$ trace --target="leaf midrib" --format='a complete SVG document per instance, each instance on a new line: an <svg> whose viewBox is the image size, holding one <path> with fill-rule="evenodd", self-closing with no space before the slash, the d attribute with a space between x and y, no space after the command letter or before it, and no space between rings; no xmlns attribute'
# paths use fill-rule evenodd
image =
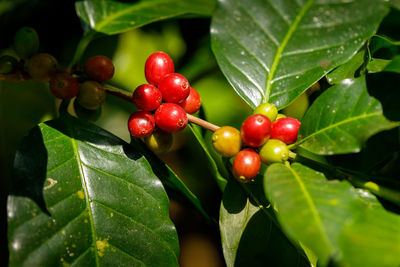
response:
<svg viewBox="0 0 400 267"><path fill-rule="evenodd" d="M83 163L80 157L78 149L77 142L73 134L73 133L72 129L70 132L71 136L70 140L72 145L77 162L81 178L83 190L84 190L86 206L88 211L90 227L91 227L92 241L92 245L94 248L96 266L99 266L98 258L97 253L98 249L96 244L97 238L97 234L96 234L93 220L93 216L89 200L89 195L87 186L85 176L83 169Z"/></svg>
<svg viewBox="0 0 400 267"><path fill-rule="evenodd" d="M301 192L302 192L304 197L305 197L307 203L310 208L310 210L323 239L324 243L327 244L330 249L331 249L331 244L326 235L324 229L324 225L323 227L322 221L319 215L316 207L309 192L308 191L304 183L300 177L295 170L294 171L291 167L287 167L290 171L298 184L299 184Z"/></svg>
<svg viewBox="0 0 400 267"><path fill-rule="evenodd" d="M338 122L330 125L315 132L305 137L297 142L296 144L292 145L293 146L301 145L303 143L312 137L316 135L320 134L333 128L356 120L363 119L374 116L379 116L383 113L380 111L378 112L371 113L367 114L362 114L358 116L352 117Z"/></svg>
<svg viewBox="0 0 400 267"><path fill-rule="evenodd" d="M264 97L262 101L264 103L268 102L270 93L271 91L272 81L275 73L279 64L281 57L281 56L289 41L293 34L297 28L300 22L304 17L306 13L311 7L314 2L314 0L308 0L306 4L303 6L293 22L290 26L288 31L285 36L275 55L270 71L268 75Z"/></svg>

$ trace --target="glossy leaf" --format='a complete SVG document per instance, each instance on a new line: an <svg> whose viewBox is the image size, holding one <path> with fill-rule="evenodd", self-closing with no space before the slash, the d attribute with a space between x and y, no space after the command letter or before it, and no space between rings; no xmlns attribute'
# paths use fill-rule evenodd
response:
<svg viewBox="0 0 400 267"><path fill-rule="evenodd" d="M399 41L395 41L383 36L377 35L372 37L371 40L369 44L369 48L372 56L378 58L386 59L390 59L394 56L400 52L400 43Z"/></svg>
<svg viewBox="0 0 400 267"><path fill-rule="evenodd" d="M132 147L106 131L65 115L63 118L40 125L32 130L29 136L24 139L15 161L15 172L14 189L8 200L8 212L9 228L8 237L10 245L10 266L44 266L65 265L88 266L132 265L139 266L177 266L177 257L179 252L176 231L169 218L169 202L161 183L153 173L146 159Z"/></svg>
<svg viewBox="0 0 400 267"><path fill-rule="evenodd" d="M344 223L355 214L360 207L357 196L352 190L349 183L333 181L328 183L323 174L315 171L299 164L295 163L289 168L282 164L273 164L267 169L264 179L264 188L267 196L278 211L277 215L279 220L287 234L293 239L299 241L312 250L318 256L320 264L325 265L332 254L338 251L338 237Z"/></svg>
<svg viewBox="0 0 400 267"><path fill-rule="evenodd" d="M330 88L317 98L304 117L299 130L299 139L298 143L304 148L314 153L324 155L351 153L360 151L361 147L370 136L382 130L389 129L397 125L389 121L383 116L382 109L380 102L368 94L366 86L365 77L361 77L357 79L348 79L344 80L339 84Z"/></svg>
<svg viewBox="0 0 400 267"><path fill-rule="evenodd" d="M234 180L230 180L225 190L221 204L220 211L220 228L223 251L225 260L228 267L235 266L264 266L267 264L273 266L310 266L304 254L290 242L273 220L273 214L271 209L262 208L251 200L248 197L240 184Z"/></svg>
<svg viewBox="0 0 400 267"><path fill-rule="evenodd" d="M373 267L378 266L387 267L400 265L400 228L397 226L400 225L400 216L385 210L375 198L366 192L361 192L360 196L367 205L366 210L358 215L353 221L344 228L339 241L341 247L343 247L343 257L345 262L352 266L358 266Z"/></svg>
<svg viewBox="0 0 400 267"><path fill-rule="evenodd" d="M360 68L364 61L364 57L365 51L362 51L358 53L346 63L340 66L336 69L334 70L330 73L326 75L327 81L332 85L340 83L342 80L350 78L354 78L355 76L356 71Z"/></svg>
<svg viewBox="0 0 400 267"><path fill-rule="evenodd" d="M298 163L294 163L290 168L282 164L274 164L268 168L264 178L264 188L267 196L278 211L276 216L289 237L302 243L314 251L318 257L320 266L326 265L329 259L352 266L372 266L381 258L385 258L391 264L386 266L395 266L399 265L398 251L399 247L396 243L400 237L400 230L393 230L397 227L400 216L388 213L383 208L372 195L364 191L355 190L348 182L328 181L323 174L315 171ZM374 261L368 263L369 256L374 257ZM370 215L381 215L382 219ZM393 247L386 250L390 243ZM387 239L391 233L393 236Z"/></svg>
<svg viewBox="0 0 400 267"><path fill-rule="evenodd" d="M296 1L292 0L280 1L251 1L251 5L247 0L221 0L213 16L211 30L213 51L223 72L238 94L253 108L265 101L273 103L280 109L287 106L309 87L334 68L350 59L368 38L373 35L388 9L383 1L371 0L343 1L332 0L322 1Z"/></svg>
<svg viewBox="0 0 400 267"><path fill-rule="evenodd" d="M95 31L107 34L117 34L143 26L150 23L175 17L185 15L210 16L215 6L215 0L193 0L189 1L175 0L143 0L131 3L108 0L88 0L86 1L78 1L75 6L78 16L90 26Z"/></svg>

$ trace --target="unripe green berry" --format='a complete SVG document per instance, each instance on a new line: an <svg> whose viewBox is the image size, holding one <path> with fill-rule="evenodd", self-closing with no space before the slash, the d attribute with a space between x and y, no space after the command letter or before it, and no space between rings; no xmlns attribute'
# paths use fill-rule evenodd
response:
<svg viewBox="0 0 400 267"><path fill-rule="evenodd" d="M256 107L256 108L253 112L253 114L261 114L269 118L272 123L275 120L278 113L278 111L274 104L268 103L263 103Z"/></svg>
<svg viewBox="0 0 400 267"><path fill-rule="evenodd" d="M58 63L57 61L52 55L44 53L40 53L42 54L37 54L30 58L29 62L28 63L27 70L29 74L33 80L45 82L45 81L49 81L51 76L56 72L58 67Z"/></svg>
<svg viewBox="0 0 400 267"><path fill-rule="evenodd" d="M282 163L288 160L290 151L285 143L279 140L275 139L271 139L267 141L267 142L261 149L259 153L262 162L266 164L278 163Z"/></svg>
<svg viewBox="0 0 400 267"><path fill-rule="evenodd" d="M168 152L169 150L172 146L173 142L173 138L172 134L161 130L157 128L152 132L152 134L144 138L144 140L148 148L154 152L156 154L162 154Z"/></svg>
<svg viewBox="0 0 400 267"><path fill-rule="evenodd" d="M93 122L95 122L100 118L101 114L101 107L95 110L90 110L86 109L79 105L79 103L75 100L73 104L74 110L78 118L88 121Z"/></svg>
<svg viewBox="0 0 400 267"><path fill-rule="evenodd" d="M236 155L240 151L241 147L241 143L242 143L240 135L240 131L233 127L229 126L223 126L218 129L213 133L212 138L212 143L213 147L217 153L224 157L232 157Z"/></svg>
<svg viewBox="0 0 400 267"><path fill-rule="evenodd" d="M81 84L79 92L77 98L77 102L84 108L90 110L95 110L102 106L106 96L106 92L102 85L100 83L93 81L86 81L82 84Z"/></svg>
<svg viewBox="0 0 400 267"><path fill-rule="evenodd" d="M0 57L0 74L7 74L13 71L17 65L17 60L13 57L6 55Z"/></svg>
<svg viewBox="0 0 400 267"><path fill-rule="evenodd" d="M301 95L293 102L287 107L283 110L284 114L289 117L295 118L299 120L301 120L307 110L309 106L309 101L308 97L306 93L304 93Z"/></svg>
<svg viewBox="0 0 400 267"><path fill-rule="evenodd" d="M16 52L21 58L26 59L30 58L33 55L38 52L39 46L39 38L37 33L34 28L28 27L23 27L17 31L14 37L14 40L13 47Z"/></svg>
<svg viewBox="0 0 400 267"><path fill-rule="evenodd" d="M275 121L276 120L280 120L279 119L287 117L286 115L282 114L279 113L276 117Z"/></svg>

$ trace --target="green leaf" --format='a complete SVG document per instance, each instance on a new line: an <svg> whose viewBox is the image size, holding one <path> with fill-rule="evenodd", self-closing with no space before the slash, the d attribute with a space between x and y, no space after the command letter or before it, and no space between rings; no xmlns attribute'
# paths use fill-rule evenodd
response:
<svg viewBox="0 0 400 267"><path fill-rule="evenodd" d="M272 102L280 109L288 105L309 87L334 68L350 59L368 38L373 35L382 19L389 10L383 1L371 0L343 1L309 1L254 1L250 4L245 0L221 0L212 19L211 31L213 51L223 72L238 94L253 108L257 106L262 102Z"/></svg>
<svg viewBox="0 0 400 267"><path fill-rule="evenodd" d="M78 1L75 5L76 11L79 17L89 25L93 30L107 34L117 34L143 26L150 23L175 17L186 15L207 16L211 15L215 5L215 0L193 0L189 1L175 0L142 0L137 2L129 3L107 0L89 0L85 1Z"/></svg>
<svg viewBox="0 0 400 267"><path fill-rule="evenodd" d="M387 212L379 203L374 196L366 191L354 189L348 182L328 181L323 174L315 171L298 163L294 163L290 168L282 164L273 164L267 170L264 177L264 189L272 204L276 207L278 220L290 238L300 242L315 252L319 259L318 263L322 266L326 265L329 259L351 266L398 266L400 262L399 253L400 230L398 228L400 216ZM382 263L378 263L379 259L384 259Z"/></svg>
<svg viewBox="0 0 400 267"><path fill-rule="evenodd" d="M339 83L343 80L349 78L354 78L355 76L356 71L360 68L364 61L365 51L362 51L358 53L346 63L340 66L336 69L330 73L326 75L326 77L329 83L333 85Z"/></svg>
<svg viewBox="0 0 400 267"><path fill-rule="evenodd" d="M15 161L15 172L14 189L8 200L8 217L9 223L8 236L10 251L10 266L48 266L65 265L88 266L132 265L139 266L177 266L177 258L179 251L176 231L169 218L169 202L161 183L153 173L146 159L132 147L111 134L97 127L83 122L66 115L62 118L45 124L41 124L32 130L29 136L24 139Z"/></svg>
<svg viewBox="0 0 400 267"><path fill-rule="evenodd" d="M390 39L390 38L378 35L372 37L369 46L372 57L373 56L380 58L384 58L389 59L393 57L395 55L399 53L400 43L399 41L395 41Z"/></svg>
<svg viewBox="0 0 400 267"><path fill-rule="evenodd" d="M361 77L357 79L348 79L344 80L339 84L330 88L317 98L305 115L299 130L299 139L298 143L304 148L314 153L322 155L342 154L347 153L359 152L361 147L370 136L382 130L393 128L396 124L389 121L383 116L381 104L375 99L368 94L366 86L365 77Z"/></svg>
<svg viewBox="0 0 400 267"><path fill-rule="evenodd" d="M373 73L380 72L384 70L386 66L390 64L391 60L375 58L372 58L370 62L368 63L367 68L367 69L369 73Z"/></svg>
<svg viewBox="0 0 400 267"><path fill-rule="evenodd" d="M310 266L304 254L290 242L273 220L273 213L268 209L262 208L249 199L245 192L239 183L231 179L228 183L223 195L220 210L220 228L223 251L225 260L228 267L235 266L264 266L267 262L272 266Z"/></svg>
<svg viewBox="0 0 400 267"><path fill-rule="evenodd" d="M339 242L341 247L343 247L343 259L351 266L358 266L371 267L380 266L384 267L399 266L400 262L400 227L400 216L390 212L386 211L374 197L369 196L366 192L362 192L360 195L367 204L368 208L343 229Z"/></svg>
<svg viewBox="0 0 400 267"><path fill-rule="evenodd" d="M321 264L325 266L332 254L338 252L338 236L345 222L357 213L361 205L358 202L358 197L352 190L350 184L346 182L326 181L324 175L302 165L298 163L294 163L290 168L282 164L273 164L267 170L264 177L264 189L267 196L276 209L279 221L290 238L300 242L315 252L318 257Z"/></svg>
<svg viewBox="0 0 400 267"><path fill-rule="evenodd" d="M367 68L370 73L383 72L391 72L400 73L400 55L394 57L390 60L380 59L373 59L367 66Z"/></svg>

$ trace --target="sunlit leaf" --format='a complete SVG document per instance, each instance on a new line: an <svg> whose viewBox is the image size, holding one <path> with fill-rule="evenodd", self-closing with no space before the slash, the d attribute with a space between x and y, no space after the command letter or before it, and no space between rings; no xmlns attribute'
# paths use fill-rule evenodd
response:
<svg viewBox="0 0 400 267"><path fill-rule="evenodd" d="M188 1L176 0L144 0L136 2L126 2L107 0L89 0L85 1L78 1L76 4L76 9L78 16L90 26L93 30L107 34L115 34L124 32L150 23L175 17L184 15L207 16L211 15L215 5L215 0L192 0Z"/></svg>
<svg viewBox="0 0 400 267"><path fill-rule="evenodd" d="M299 142L302 147L314 153L324 155L351 153L360 151L361 147L370 136L382 130L389 129L397 125L389 121L383 116L382 107L379 101L369 95L366 86L365 77L361 77L357 79L348 79L344 80L339 84L330 88L317 98L304 117L299 132Z"/></svg>
<svg viewBox="0 0 400 267"><path fill-rule="evenodd" d="M161 183L153 173L149 163L134 147L130 146L108 132L65 115L60 119L43 124L33 129L23 142L15 160L15 178L12 192L8 199L8 214L9 226L8 237L10 245L10 266L53 266L57 265L96 266L125 265L132 266L177 266L177 258L179 251L176 231L169 218L169 202Z"/></svg>
<svg viewBox="0 0 400 267"><path fill-rule="evenodd" d="M238 94L253 108L265 100L275 104L280 109L285 107L289 104L314 83L335 67L351 58L369 37L373 35L388 9L383 1L371 0L343 1L332 0L322 1L305 0L266 1L254 0L250 2L245 0L221 0L213 16L211 28L212 46L214 53L223 72Z"/></svg>

